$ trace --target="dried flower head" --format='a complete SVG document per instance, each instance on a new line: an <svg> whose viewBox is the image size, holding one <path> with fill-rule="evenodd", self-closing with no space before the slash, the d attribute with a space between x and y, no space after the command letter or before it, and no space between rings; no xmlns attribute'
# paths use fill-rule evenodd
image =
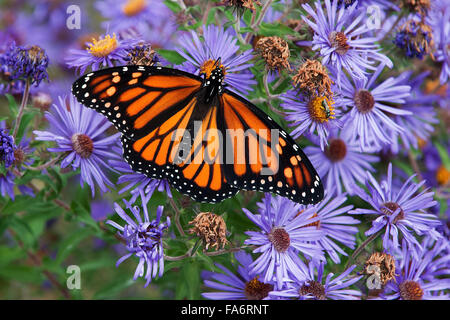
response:
<svg viewBox="0 0 450 320"><path fill-rule="evenodd" d="M402 0L401 6L412 12L416 12L424 17L426 16L428 11L430 8L430 0Z"/></svg>
<svg viewBox="0 0 450 320"><path fill-rule="evenodd" d="M365 263L364 273L368 275L374 274L378 276L382 284L385 285L389 281L395 279L395 259L389 254L384 253L380 252L374 252L367 260Z"/></svg>
<svg viewBox="0 0 450 320"><path fill-rule="evenodd" d="M257 0L224 0L223 4L227 6L232 6L238 9L248 9L252 11L253 11L256 9L255 5L261 6L261 2Z"/></svg>
<svg viewBox="0 0 450 320"><path fill-rule="evenodd" d="M276 35L272 37L264 37L258 40L256 44L255 49L260 52L266 63L267 68L270 70L278 70L279 72L283 69L287 69L290 70L289 59L290 55L288 43L284 40Z"/></svg>
<svg viewBox="0 0 450 320"><path fill-rule="evenodd" d="M320 61L316 60L311 60L307 59L298 69L296 74L293 78L293 82L294 86L304 93L311 96L316 95L321 96L325 96L331 99L332 96L331 85L333 82L329 77L327 69L322 65Z"/></svg>
<svg viewBox="0 0 450 320"><path fill-rule="evenodd" d="M195 226L188 233L194 233L202 239L205 250L207 250L211 247L217 249L220 247L224 248L224 247L228 242L226 238L226 224L222 217L210 212L201 212L196 216L194 220L190 221L189 224L193 224Z"/></svg>
<svg viewBox="0 0 450 320"><path fill-rule="evenodd" d="M431 27L427 24L421 21L419 22L413 19L410 19L403 24L400 28L400 31L396 35L394 42L398 47L405 50L407 56L411 58L416 57L420 59L425 55L430 54L434 47L433 33Z"/></svg>
<svg viewBox="0 0 450 320"><path fill-rule="evenodd" d="M244 291L245 295L248 300L261 300L267 297L270 291L272 291L274 287L272 284L267 284L260 281L258 280L259 276L255 276L252 280L246 282L245 285Z"/></svg>
<svg viewBox="0 0 450 320"><path fill-rule="evenodd" d="M150 44L144 43L138 45L129 51L128 55L130 59L130 60L127 65L135 65L152 66L159 61L155 51L152 48Z"/></svg>

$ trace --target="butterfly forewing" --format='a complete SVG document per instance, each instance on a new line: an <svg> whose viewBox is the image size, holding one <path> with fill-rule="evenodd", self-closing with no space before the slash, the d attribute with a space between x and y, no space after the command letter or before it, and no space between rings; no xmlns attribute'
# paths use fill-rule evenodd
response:
<svg viewBox="0 0 450 320"><path fill-rule="evenodd" d="M72 92L80 103L105 115L121 133L132 139L140 138L148 134L152 130L167 121L192 99L201 87L201 78L194 75L170 68L135 66L125 66L106 69L87 74L76 81L72 87Z"/></svg>

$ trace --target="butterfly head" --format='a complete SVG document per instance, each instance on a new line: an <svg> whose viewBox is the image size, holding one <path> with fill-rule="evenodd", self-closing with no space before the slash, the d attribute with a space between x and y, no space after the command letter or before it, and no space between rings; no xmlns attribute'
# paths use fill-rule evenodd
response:
<svg viewBox="0 0 450 320"><path fill-rule="evenodd" d="M207 88L208 93L206 96L208 100L216 94L222 94L225 85L224 83L225 73L226 75L225 67L221 63L221 59L219 58L215 61L211 59L204 62L200 69L200 73L204 78L203 83L203 87Z"/></svg>

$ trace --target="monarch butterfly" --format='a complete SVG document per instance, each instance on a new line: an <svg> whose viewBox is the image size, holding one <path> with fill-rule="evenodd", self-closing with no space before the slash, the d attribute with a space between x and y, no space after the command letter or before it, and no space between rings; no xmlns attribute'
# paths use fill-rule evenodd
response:
<svg viewBox="0 0 450 320"><path fill-rule="evenodd" d="M125 66L109 68L86 74L73 83L72 92L80 103L105 115L123 135L121 139L124 157L134 171L142 173L149 177L168 180L172 187L197 201L216 203L233 196L241 189L276 193L299 203L318 203L323 197L323 186L317 173L306 156L291 137L270 117L249 101L225 88L223 67L218 60L208 72L197 75L174 69L156 66Z"/></svg>

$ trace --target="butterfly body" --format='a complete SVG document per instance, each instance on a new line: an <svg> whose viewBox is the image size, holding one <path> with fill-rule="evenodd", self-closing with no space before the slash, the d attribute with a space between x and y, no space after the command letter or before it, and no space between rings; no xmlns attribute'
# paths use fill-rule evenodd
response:
<svg viewBox="0 0 450 320"><path fill-rule="evenodd" d="M123 156L133 170L152 178L165 179L180 192L198 201L216 203L232 196L242 189L277 193L299 203L318 203L323 197L323 187L319 177L306 156L291 137L265 113L245 99L224 87L225 73L219 64L202 77L175 69L159 67L129 66L110 68L87 74L73 83L72 92L81 103L105 115L122 134Z"/></svg>

